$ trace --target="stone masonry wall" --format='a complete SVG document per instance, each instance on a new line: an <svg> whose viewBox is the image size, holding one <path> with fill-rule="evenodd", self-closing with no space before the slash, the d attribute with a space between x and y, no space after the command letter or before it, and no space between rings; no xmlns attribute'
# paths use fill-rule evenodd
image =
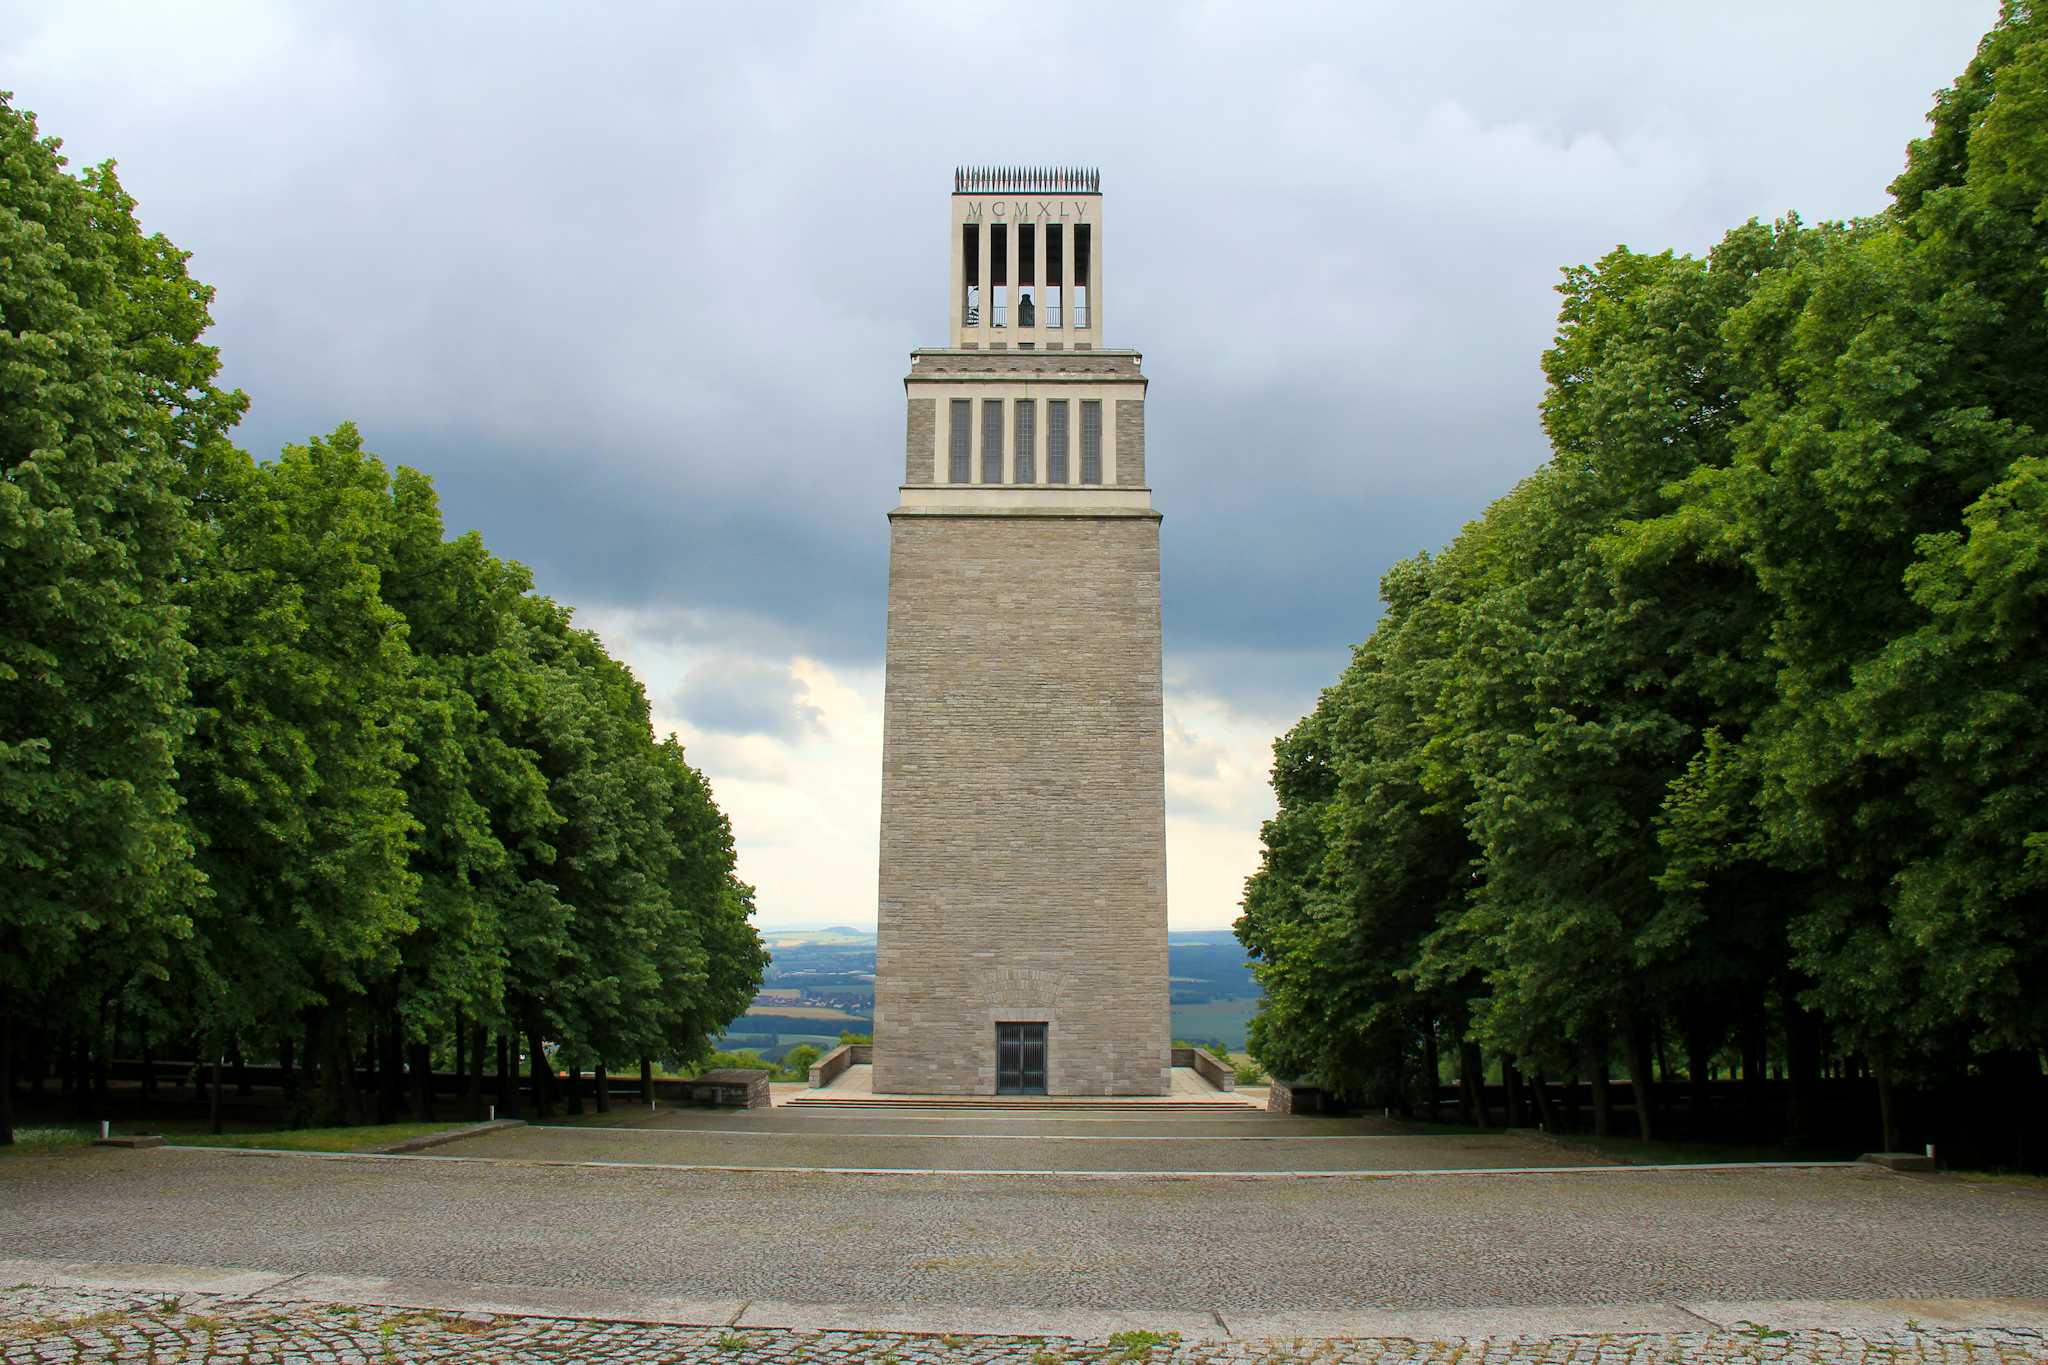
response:
<svg viewBox="0 0 2048 1365"><path fill-rule="evenodd" d="M927 483L935 480L934 455L936 448L936 400L928 398L909 398L906 427L906 462L904 482L908 484Z"/></svg>
<svg viewBox="0 0 2048 1365"><path fill-rule="evenodd" d="M1152 515L958 516L897 513L891 523L874 1078L878 1092L989 1093L996 1089L995 1024L1007 1021L1048 1023L1048 1089L1055 1094L1158 1094L1170 1087L1166 946L1158 518Z"/></svg>
<svg viewBox="0 0 2048 1365"><path fill-rule="evenodd" d="M1116 471L1115 484L1119 486L1145 486L1145 466L1144 399L1116 400L1114 417L1115 427Z"/></svg>

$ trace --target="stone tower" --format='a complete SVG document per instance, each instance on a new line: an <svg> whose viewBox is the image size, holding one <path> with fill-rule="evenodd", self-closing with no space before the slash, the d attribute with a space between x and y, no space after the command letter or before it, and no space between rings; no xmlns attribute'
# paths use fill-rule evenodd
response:
<svg viewBox="0 0 2048 1365"><path fill-rule="evenodd" d="M873 1084L887 1093L1161 1094L1170 1087L1165 887L1159 525L1145 477L1144 379L1137 351L1103 347L1104 214L1097 172L1070 168L978 168L957 170L949 217L949 345L911 353L904 479L891 521Z"/></svg>

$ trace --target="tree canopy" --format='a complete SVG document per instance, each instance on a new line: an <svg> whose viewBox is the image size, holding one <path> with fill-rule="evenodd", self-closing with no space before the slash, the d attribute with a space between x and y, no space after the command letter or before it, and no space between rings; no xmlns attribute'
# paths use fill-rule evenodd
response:
<svg viewBox="0 0 2048 1365"><path fill-rule="evenodd" d="M1491 1050L1513 1095L1516 1068L1592 1080L1600 1123L1610 1062L1620 1060L1640 1090L1636 1117L1651 1136L1667 1046L1675 1042L1693 1084L1720 1068L1790 1081L1785 1127L1803 1136L1820 1070L1873 1081L1883 1138L1902 1141L1901 1085L1928 1090L1969 1076L2040 1083L2048 1005L2030 984L2048 975L2048 730L2048 500L2048 20L2014 0L1912 146L1885 213L1850 223L1743 223L1703 258L1622 249L1566 272L1542 415L1553 457L1440 552L1400 563L1381 581L1385 615L1315 711L1275 745L1276 813L1238 925L1268 999L1251 1039L1261 1063L1376 1103L1435 1103L1439 1040L1463 1049L1468 1106Z"/></svg>
<svg viewBox="0 0 2048 1365"><path fill-rule="evenodd" d="M204 343L212 292L186 274L186 253L141 229L111 162L71 176L58 145L3 95L0 102L0 601L0 1057L0 1066L77 1062L100 1077L123 1048L301 1061L303 1116L355 1119L365 1105L358 1059L371 1060L378 1109L392 1108L401 1065L418 1080L434 1054L481 1058L487 1031L552 1077L613 1060L693 1064L755 993L765 962L725 816L673 737L657 742L641 684L515 564L492 556L475 532L450 538L428 477L379 462L350 423L259 462L228 439L248 400L218 387L219 355Z"/></svg>

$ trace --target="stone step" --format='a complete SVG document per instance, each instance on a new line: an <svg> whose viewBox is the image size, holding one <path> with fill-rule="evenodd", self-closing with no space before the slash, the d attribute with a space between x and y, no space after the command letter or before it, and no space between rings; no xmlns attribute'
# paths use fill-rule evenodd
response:
<svg viewBox="0 0 2048 1365"><path fill-rule="evenodd" d="M1232 1115L1260 1111L1247 1101L1231 1099L1199 1100L1156 1100L1141 1098L1052 1098L1040 1100L1019 1100L989 1097L835 1097L803 1095L790 1098L777 1107L860 1110L959 1110L1045 1113L1060 1112L1197 1113Z"/></svg>

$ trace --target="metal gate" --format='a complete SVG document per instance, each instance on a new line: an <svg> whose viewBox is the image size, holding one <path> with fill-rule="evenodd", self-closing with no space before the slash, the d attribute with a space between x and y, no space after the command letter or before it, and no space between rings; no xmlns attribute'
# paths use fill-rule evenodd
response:
<svg viewBox="0 0 2048 1365"><path fill-rule="evenodd" d="M1006 1023L997 1025L998 1093L1046 1093L1046 1074L1047 1025L1043 1023Z"/></svg>

